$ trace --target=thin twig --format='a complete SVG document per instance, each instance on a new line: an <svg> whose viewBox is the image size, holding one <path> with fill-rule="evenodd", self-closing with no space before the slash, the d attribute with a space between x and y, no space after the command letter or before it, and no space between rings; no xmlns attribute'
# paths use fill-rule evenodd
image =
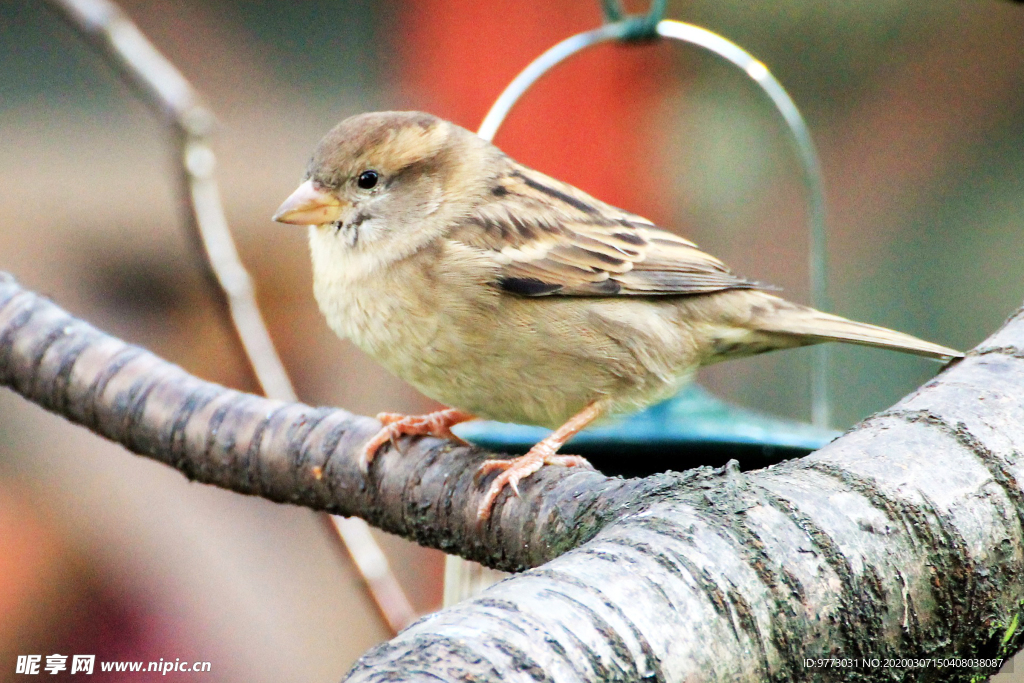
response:
<svg viewBox="0 0 1024 683"><path fill-rule="evenodd" d="M214 276L227 300L227 311L249 362L266 396L285 401L296 401L297 397L258 307L251 278L241 261L227 222L214 174L216 159L209 141L216 124L214 115L203 105L197 92L175 66L164 57L119 7L109 0L49 0L49 4L117 69L135 88L144 102L158 111L173 128L188 209L188 222L191 234L196 235ZM378 608L392 630L396 632L415 619L415 612L388 564L386 557L362 521L331 517L331 526L347 550Z"/></svg>

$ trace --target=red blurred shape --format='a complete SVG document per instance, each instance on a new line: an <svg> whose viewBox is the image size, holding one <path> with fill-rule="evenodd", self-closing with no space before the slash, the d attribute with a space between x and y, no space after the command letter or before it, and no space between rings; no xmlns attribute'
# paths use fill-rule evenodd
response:
<svg viewBox="0 0 1024 683"><path fill-rule="evenodd" d="M652 155L656 149L652 117L664 82L668 54L662 47L642 45L604 45L590 49L557 68L523 97L497 135L496 143L521 162L573 184L603 200L657 220L665 214L666 188L658 182ZM566 37L601 24L598 0L567 2L480 2L476 0L427 0L401 4L396 24L399 40L403 108L425 110L475 130L504 87L537 55Z"/></svg>

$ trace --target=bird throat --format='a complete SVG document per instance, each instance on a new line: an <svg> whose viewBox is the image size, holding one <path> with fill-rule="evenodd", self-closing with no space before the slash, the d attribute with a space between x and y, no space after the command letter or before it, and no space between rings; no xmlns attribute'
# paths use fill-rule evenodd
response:
<svg viewBox="0 0 1024 683"><path fill-rule="evenodd" d="M359 238L359 225L355 220L344 224L339 221L335 226L335 230L336 236L342 240L347 247L353 248L358 244Z"/></svg>

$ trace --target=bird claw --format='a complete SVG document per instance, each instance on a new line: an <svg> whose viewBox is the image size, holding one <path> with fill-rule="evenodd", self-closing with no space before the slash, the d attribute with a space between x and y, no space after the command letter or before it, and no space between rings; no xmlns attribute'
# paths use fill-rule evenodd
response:
<svg viewBox="0 0 1024 683"><path fill-rule="evenodd" d="M367 473L380 448L389 442L395 450L400 452L399 439L405 435L417 436L424 435L453 440L463 445L468 445L465 441L451 432L451 427L462 422L473 419L473 416L454 409L448 409L421 415L405 415L398 413L378 413L377 418L383 426L366 444L360 454L359 465L363 473Z"/></svg>
<svg viewBox="0 0 1024 683"><path fill-rule="evenodd" d="M493 460L487 460L480 465L477 475L485 475L495 470L502 470L501 474L492 482L478 508L477 515L478 521L483 522L491 516L496 500L505 486L511 488L516 497L521 497L518 482L534 473L546 465L558 465L568 467L580 467L592 469L592 465L585 459L580 456L570 455L558 455L548 448L542 448L539 444L526 454L517 458Z"/></svg>

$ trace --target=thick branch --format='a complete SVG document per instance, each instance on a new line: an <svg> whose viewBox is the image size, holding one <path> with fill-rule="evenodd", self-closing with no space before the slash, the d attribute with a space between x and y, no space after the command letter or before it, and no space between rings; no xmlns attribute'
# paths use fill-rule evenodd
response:
<svg viewBox="0 0 1024 683"><path fill-rule="evenodd" d="M239 492L347 516L358 516L389 532L502 569L516 570L543 563L592 536L602 521L617 514L618 505L637 491L673 487L676 477L668 475L648 481L609 479L596 472L571 472L562 468L547 468L523 489L523 499L503 500L489 526L479 527L475 511L484 488L473 476L486 453L434 439L402 440L404 455L384 450L365 476L356 464L359 448L379 427L379 422L341 410L270 400L203 381L147 351L115 339L74 318L43 298L20 288L10 276L0 272L0 381L26 398L138 453L176 468L188 478Z"/></svg>
<svg viewBox="0 0 1024 683"><path fill-rule="evenodd" d="M747 475L732 467L682 483L673 495L610 523L593 540L545 565L496 586L478 598L421 621L361 659L347 680L480 680L625 681L902 680L978 680L1019 648L1024 560L1024 318L1019 312L1004 328L944 375L813 455Z"/></svg>
<svg viewBox="0 0 1024 683"><path fill-rule="evenodd" d="M342 411L269 401L207 384L143 351L112 339L0 277L0 381L31 399L135 450L175 466L191 478L280 501L361 516L391 531L504 568L540 566L489 589L482 596L422 620L361 659L349 680L752 681L810 678L829 680L964 680L992 670L1019 647L1024 554L1024 315L1019 313L981 347L920 390L809 457L745 475L734 466L629 481L551 467L524 483L522 500L503 497L491 525L478 530L473 512L483 486L472 478L482 453L427 438L410 444L404 456L388 452L375 463L368 479L359 472L353 455L377 423ZM809 669L805 661L825 657L848 658L841 667ZM940 664L955 657L979 660L951 668Z"/></svg>

